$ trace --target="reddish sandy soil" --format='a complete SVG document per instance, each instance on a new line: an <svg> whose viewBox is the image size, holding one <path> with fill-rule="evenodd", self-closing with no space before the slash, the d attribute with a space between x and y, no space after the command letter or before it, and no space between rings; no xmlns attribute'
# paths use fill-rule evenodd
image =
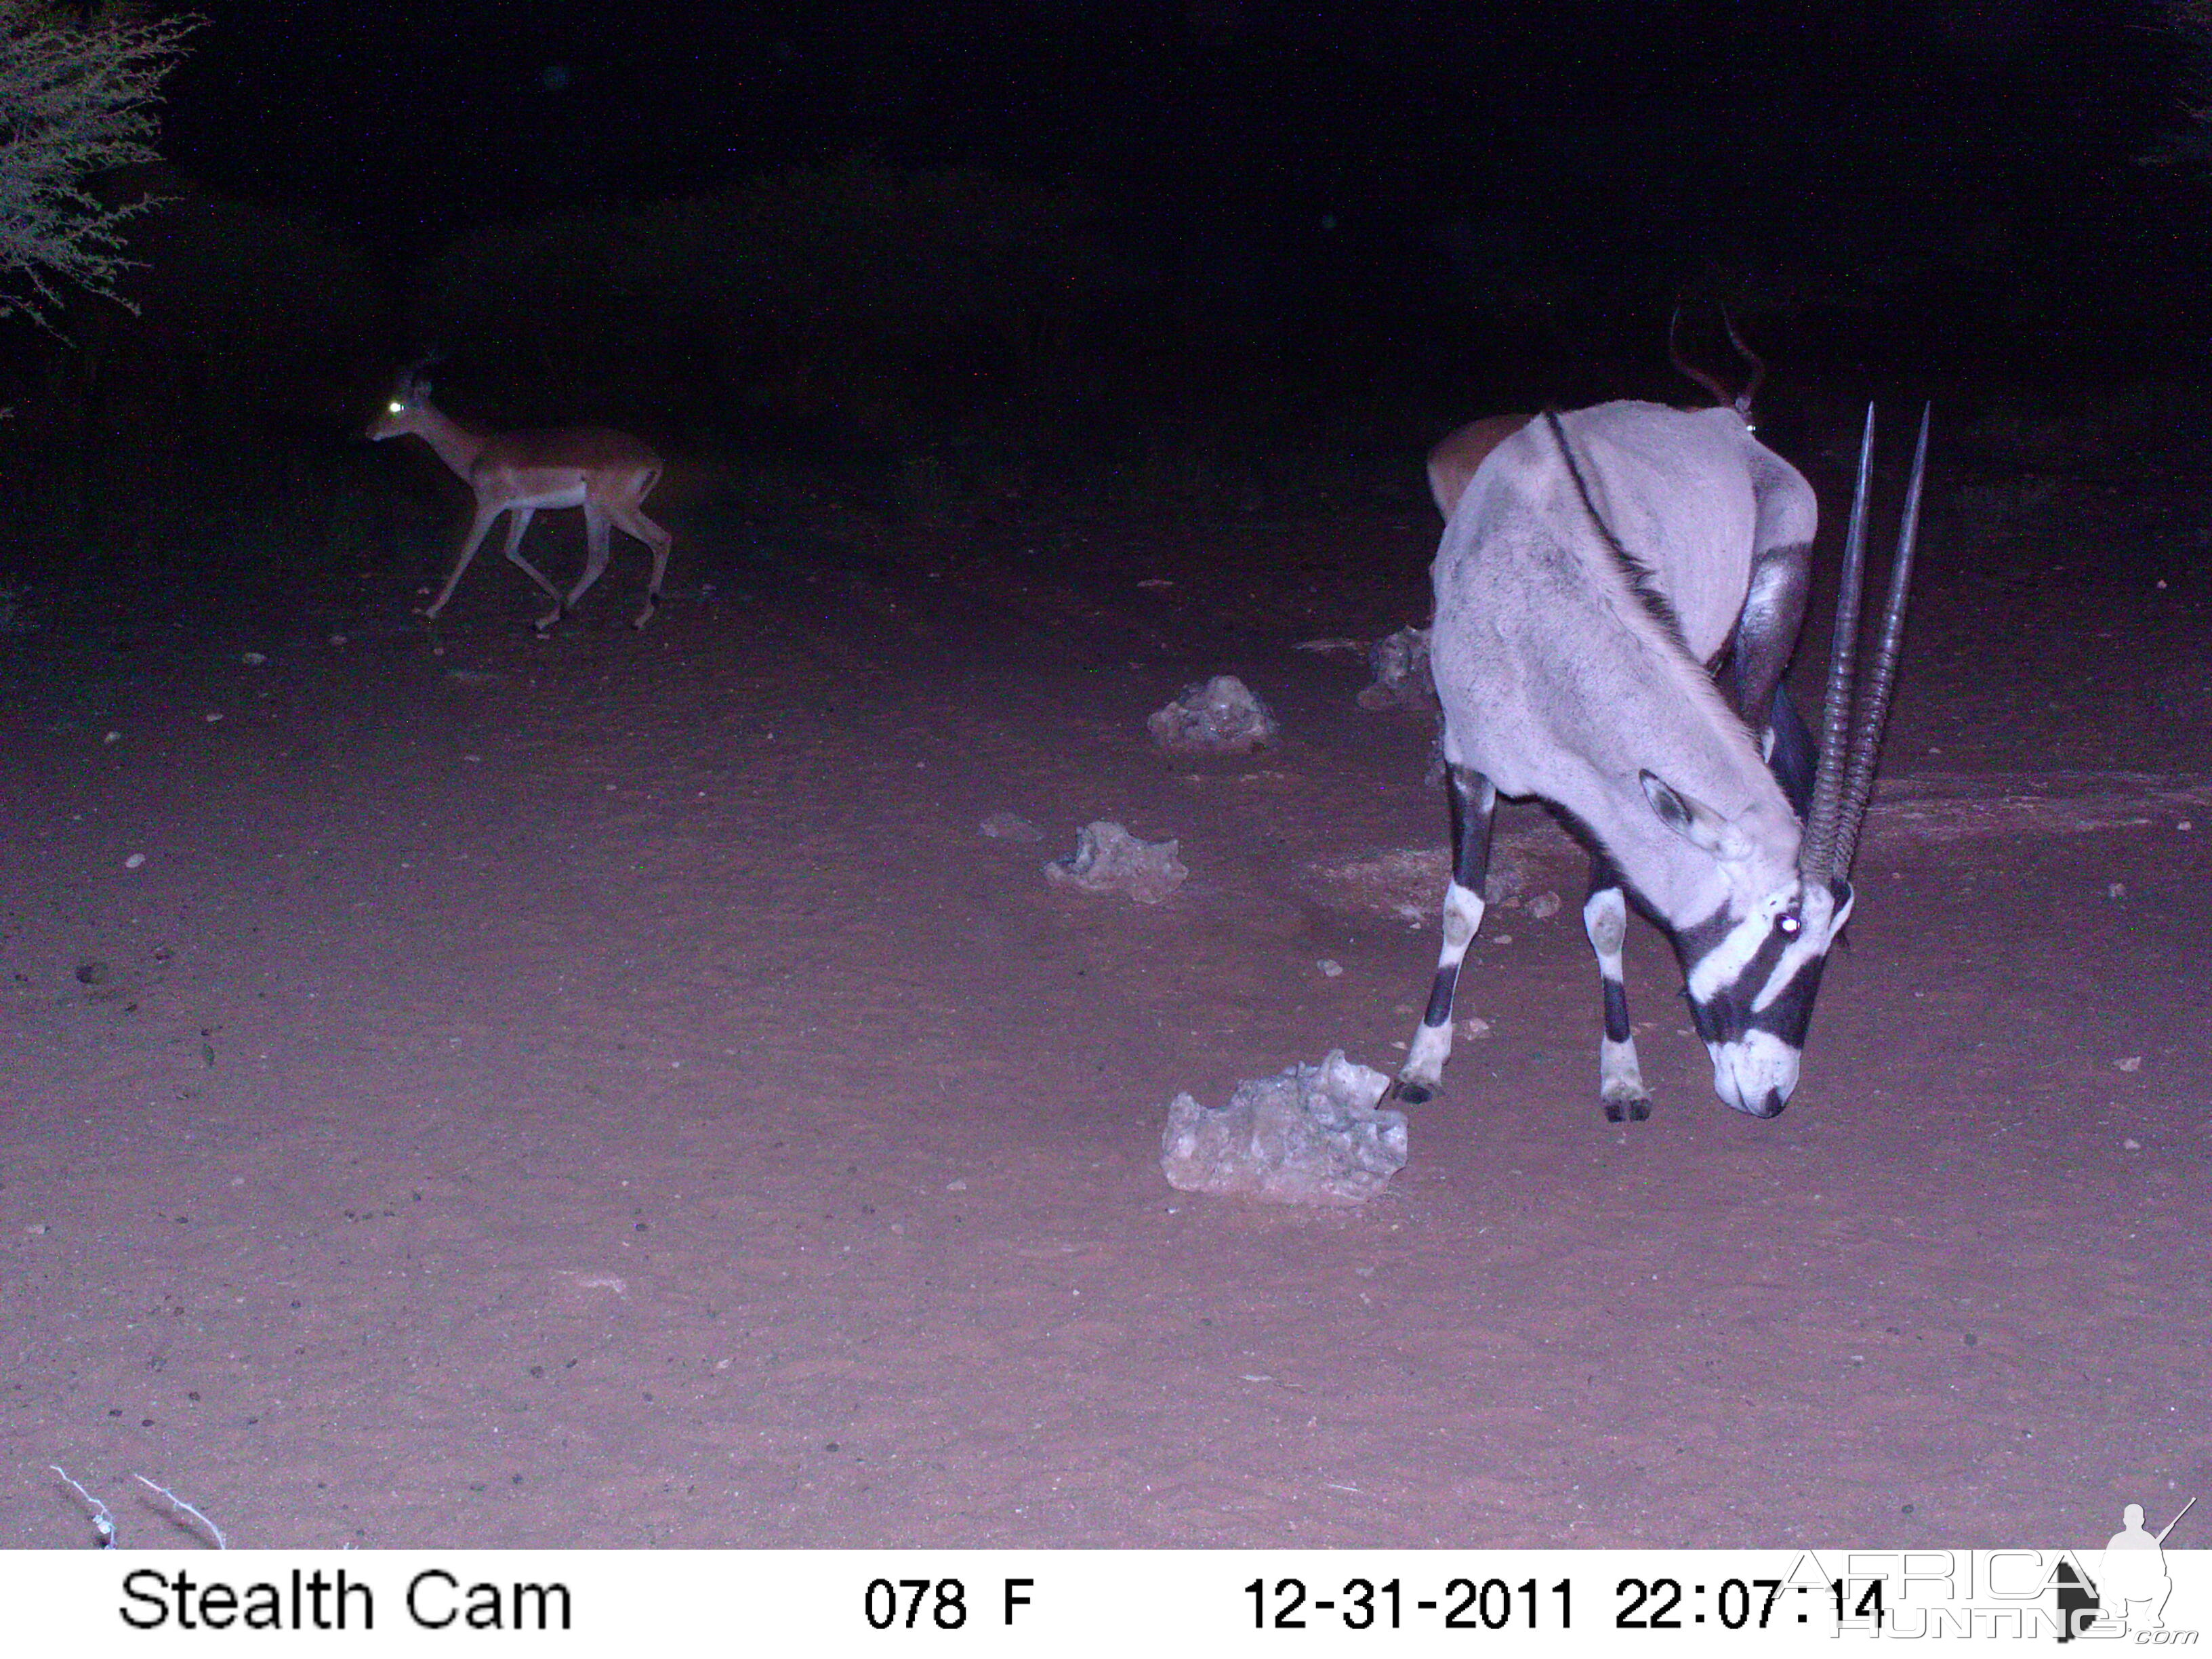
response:
<svg viewBox="0 0 2212 1659"><path fill-rule="evenodd" d="M1658 1110L1648 1124L1608 1128L1595 1106L1596 979L1578 925L1580 856L1531 809L1513 808L1501 886L1461 1002L1490 1032L1462 1042L1442 1100L1413 1114L1411 1164L1364 1211L1313 1212L1176 1194L1157 1167L1164 1105L1341 1048L1387 1069L1409 1033L1434 955L1433 862L1418 927L1327 870L1443 842L1424 719L1358 712L1359 664L1291 647L1421 619L1433 536L1413 470L1397 501L1220 525L1062 520L813 543L693 504L662 618L634 634L635 549L570 629L538 643L520 578L487 559L434 631L406 614L435 543L421 531L393 569L302 597L271 579L239 602L76 599L47 629L6 637L0 854L0 1547L83 1547L91 1535L58 1463L115 1507L126 1547L187 1542L129 1476L144 1473L253 1546L2099 1545L2130 1499L2162 1518L2212 1480L2207 1265L2207 841L2212 841L2212 690L2199 554L2181 517L2046 514L2033 536L1960 509L1936 524L1849 950L1832 963L1799 1097L1779 1121L1751 1122L1717 1102L1662 941L1638 927L1630 986ZM1248 761L1170 763L1148 747L1142 718L1188 680L1241 673L1282 716L1285 741ZM1038 867L1097 817L1180 842L1192 878L1157 909L1048 888ZM1045 832L1028 846L978 836L1004 810Z"/></svg>

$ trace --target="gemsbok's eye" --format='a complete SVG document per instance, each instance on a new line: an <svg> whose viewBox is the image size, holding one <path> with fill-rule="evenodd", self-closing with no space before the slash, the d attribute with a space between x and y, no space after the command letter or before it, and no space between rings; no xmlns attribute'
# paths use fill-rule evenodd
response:
<svg viewBox="0 0 2212 1659"><path fill-rule="evenodd" d="M388 404L389 412L395 415L404 412L405 405L401 402L395 400Z"/></svg>
<svg viewBox="0 0 2212 1659"><path fill-rule="evenodd" d="M1798 935L1802 930L1802 921L1795 912L1784 912L1777 919L1777 927L1784 936L1793 938Z"/></svg>

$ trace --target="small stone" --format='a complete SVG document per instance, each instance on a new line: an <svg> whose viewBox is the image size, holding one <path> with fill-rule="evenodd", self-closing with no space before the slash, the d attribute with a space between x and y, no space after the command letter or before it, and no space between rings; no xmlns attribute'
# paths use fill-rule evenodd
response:
<svg viewBox="0 0 2212 1659"><path fill-rule="evenodd" d="M2108 884L2106 890L2108 899L2117 901L2125 898L2126 893L2125 884L2118 882L2112 882Z"/></svg>
<svg viewBox="0 0 2212 1659"><path fill-rule="evenodd" d="M1323 958L1318 961L1316 966L1324 977L1333 979L1341 976L1344 971L1340 963L1333 959Z"/></svg>
<svg viewBox="0 0 2212 1659"><path fill-rule="evenodd" d="M1497 945L1510 945L1514 941L1513 934L1502 933L1493 936L1490 942Z"/></svg>
<svg viewBox="0 0 2212 1659"><path fill-rule="evenodd" d="M2124 1150L2134 1151L2142 1150L2142 1146L2140 1142L2131 1138L2125 1138L2123 1142Z"/></svg>
<svg viewBox="0 0 2212 1659"><path fill-rule="evenodd" d="M146 855L142 852L133 852L124 860L124 868L135 870L143 866L146 861Z"/></svg>
<svg viewBox="0 0 2212 1659"><path fill-rule="evenodd" d="M1181 696L1150 715L1147 725L1156 744L1167 752L1181 754L1242 754L1273 741L1279 729L1277 722L1263 703L1235 676L1221 675L1204 684L1188 686Z"/></svg>
<svg viewBox="0 0 2212 1659"><path fill-rule="evenodd" d="M349 636L343 633L334 633L328 636L328 643L334 647L343 647L349 643Z"/></svg>
<svg viewBox="0 0 2212 1659"><path fill-rule="evenodd" d="M119 731L114 731L111 730L105 734L103 740L104 744L112 744L118 741L122 735Z"/></svg>
<svg viewBox="0 0 2212 1659"><path fill-rule="evenodd" d="M1288 1203L1346 1206L1363 1203L1381 1191L1407 1158L1407 1121L1403 1113L1378 1106L1389 1079L1333 1050L1318 1066L1296 1064L1273 1078L1245 1081L1237 1088L1227 1108L1210 1111L1185 1092L1172 1102L1162 1139L1162 1170L1170 1184L1182 1190Z"/></svg>
<svg viewBox="0 0 2212 1659"><path fill-rule="evenodd" d="M1010 811L994 813L981 822L979 833L986 838L1024 842L1034 842L1042 838L1042 831Z"/></svg>
<svg viewBox="0 0 2212 1659"><path fill-rule="evenodd" d="M1427 630L1407 627L1377 641L1369 653L1369 663L1376 678L1356 696L1356 705L1370 712L1436 707L1437 700L1429 655L1430 637Z"/></svg>
<svg viewBox="0 0 2212 1659"><path fill-rule="evenodd" d="M1068 859L1049 861L1042 867L1048 882L1093 893L1120 893L1141 904L1159 904L1186 880L1189 871L1179 861L1179 841L1145 843L1116 822L1096 821L1079 830L1076 852Z"/></svg>
<svg viewBox="0 0 2212 1659"><path fill-rule="evenodd" d="M219 712L209 712L204 717L206 723L211 724L222 721L225 718L224 714Z"/></svg>
<svg viewBox="0 0 2212 1659"><path fill-rule="evenodd" d="M242 653L241 661L245 665L256 667L266 665L270 659L265 653L255 651L248 651Z"/></svg>
<svg viewBox="0 0 2212 1659"><path fill-rule="evenodd" d="M1556 891L1547 890L1528 901L1527 909L1529 915L1537 920L1546 920L1558 914L1562 907L1562 900Z"/></svg>
<svg viewBox="0 0 2212 1659"><path fill-rule="evenodd" d="M2139 1072L2142 1064L2142 1058L2140 1054L2116 1060L2113 1063L2119 1071L2129 1073Z"/></svg>
<svg viewBox="0 0 2212 1659"><path fill-rule="evenodd" d="M1491 1036L1492 1028L1490 1022L1481 1017L1469 1016L1462 1022L1461 1028L1462 1034L1470 1038L1486 1039Z"/></svg>
<svg viewBox="0 0 2212 1659"><path fill-rule="evenodd" d="M945 1190L948 1192L966 1192L969 1188L968 1182L963 1178L956 1178L945 1184Z"/></svg>

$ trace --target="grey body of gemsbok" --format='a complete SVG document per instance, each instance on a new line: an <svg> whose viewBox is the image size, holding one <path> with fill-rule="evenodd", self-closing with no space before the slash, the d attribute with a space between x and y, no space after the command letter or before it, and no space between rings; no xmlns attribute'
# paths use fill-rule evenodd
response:
<svg viewBox="0 0 2212 1659"><path fill-rule="evenodd" d="M1801 473L1756 441L1741 401L1692 412L1632 401L1462 428L1431 457L1431 479L1448 522L1432 569L1436 603L1430 655L1443 713L1453 848L1439 961L1430 1000L1392 1093L1415 1104L1435 1094L1451 1048L1453 995L1465 953L1481 921L1493 813L1498 794L1546 800L1591 848L1593 877L1583 917L1601 978L1601 1098L1609 1121L1649 1116L1620 964L1630 897L1669 936L1681 965L1691 1012L1724 1103L1756 1118L1778 1115L1793 1092L1825 959L1856 902L1849 874L1898 662L1928 441L1924 412L1878 641L1863 686L1855 684L1875 419L1867 412L1818 752L1782 684L1809 592L1817 501Z"/></svg>

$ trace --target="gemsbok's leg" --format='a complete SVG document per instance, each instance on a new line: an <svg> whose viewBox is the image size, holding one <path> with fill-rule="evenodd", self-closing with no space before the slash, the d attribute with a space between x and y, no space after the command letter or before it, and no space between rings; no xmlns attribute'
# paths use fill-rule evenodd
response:
<svg viewBox="0 0 2212 1659"><path fill-rule="evenodd" d="M1583 911L1586 933L1597 959L1602 990L1604 1029L1601 1044L1601 1095L1606 1118L1608 1122L1642 1121L1649 1117L1650 1101L1641 1075L1626 994L1622 964L1627 909L1620 877L1603 857L1592 856L1590 890Z"/></svg>
<svg viewBox="0 0 2212 1659"><path fill-rule="evenodd" d="M1451 1050L1454 996L1460 968L1485 912L1484 890L1491 849L1497 793L1494 785L1482 774L1455 765L1449 769L1448 790L1450 811L1453 872L1443 902L1439 961L1425 1012L1390 1093L1395 1098L1417 1105L1432 1098L1441 1087L1441 1073Z"/></svg>

